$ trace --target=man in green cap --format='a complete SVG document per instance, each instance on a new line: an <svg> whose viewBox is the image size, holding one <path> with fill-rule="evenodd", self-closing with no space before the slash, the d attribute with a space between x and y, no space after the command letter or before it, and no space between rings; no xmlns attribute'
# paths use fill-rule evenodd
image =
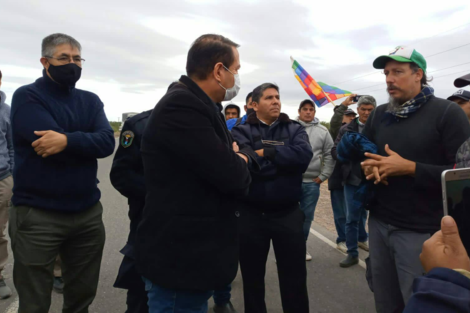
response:
<svg viewBox="0 0 470 313"><path fill-rule="evenodd" d="M442 195L440 178L443 171L454 167L457 149L470 135L470 126L463 110L453 102L435 97L433 88L429 86L426 74L426 61L422 55L412 48L398 47L388 55L378 57L373 64L375 68L382 69L385 75L389 97L389 103L377 107L368 119L363 134L378 146L378 155L366 153L367 160L362 163L366 177L377 185L373 200L367 205L370 210L369 229L370 262L375 301L377 312L402 312L412 293L413 279L423 275L424 271L419 259L423 243L434 233L440 229L440 222L443 216Z"/></svg>

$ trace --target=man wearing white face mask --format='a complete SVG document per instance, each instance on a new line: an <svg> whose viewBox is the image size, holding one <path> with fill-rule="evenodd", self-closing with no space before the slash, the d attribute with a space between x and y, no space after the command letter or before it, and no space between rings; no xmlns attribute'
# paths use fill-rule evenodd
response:
<svg viewBox="0 0 470 313"><path fill-rule="evenodd" d="M138 270L143 276L148 297L149 312L177 312L198 313L207 312L207 301L212 295L214 290L224 288L232 282L238 270L238 244L237 221L240 215L238 199L248 193L251 177L247 165L256 166L256 156L251 148L238 147L227 129L220 102L235 97L240 87L237 73L240 67L237 44L220 35L203 35L194 42L188 54L186 70L188 75L180 78L178 82L171 85L166 94L158 103L148 120L141 147L147 193L140 224L137 230L136 251L136 262ZM225 310L216 310L216 312L234 312Z"/></svg>

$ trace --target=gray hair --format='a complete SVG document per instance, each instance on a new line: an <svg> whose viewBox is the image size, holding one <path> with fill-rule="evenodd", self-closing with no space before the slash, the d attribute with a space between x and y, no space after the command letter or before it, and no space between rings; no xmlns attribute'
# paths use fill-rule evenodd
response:
<svg viewBox="0 0 470 313"><path fill-rule="evenodd" d="M279 87L276 85L272 83L265 83L257 87L253 90L252 99L253 102L259 103L260 100L265 90L272 88L277 90L279 93Z"/></svg>
<svg viewBox="0 0 470 313"><path fill-rule="evenodd" d="M75 48L77 48L81 53L81 46L79 42L77 40L70 36L65 34L60 33L56 33L48 36L43 39L42 44L41 56L44 57L52 57L55 52L55 48L60 45L64 44L68 44Z"/></svg>
<svg viewBox="0 0 470 313"><path fill-rule="evenodd" d="M357 105L358 109L361 105L373 105L374 108L376 108L376 101L374 97L367 95L365 95L360 97L358 102Z"/></svg>

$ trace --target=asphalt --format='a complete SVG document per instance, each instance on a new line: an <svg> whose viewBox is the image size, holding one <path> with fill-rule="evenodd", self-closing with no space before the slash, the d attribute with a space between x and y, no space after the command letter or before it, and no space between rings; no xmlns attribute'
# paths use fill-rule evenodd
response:
<svg viewBox="0 0 470 313"><path fill-rule="evenodd" d="M308 250L313 257L313 261L307 262L308 274L308 286L310 306L310 312L357 312L362 313L375 312L373 297L365 279L365 269L360 265L345 269L339 267L339 262L344 258L344 254L333 248L335 236L319 225L314 223L311 230L316 234L311 234L308 241ZM119 251L124 245L128 234L129 224L127 214L127 201L112 187L109 178L112 156L99 161L98 176L102 193L102 203L104 207L103 218L107 235L102 264L98 292L94 302L90 308L90 312L103 313L115 313L126 312L126 290L112 288L122 257ZM266 279L266 304L270 313L282 313L276 265L272 248L267 262ZM8 299L0 301L0 312L10 313L17 312L18 298L12 280L13 259L10 249L10 257L3 273L6 283L13 289L13 295ZM243 312L243 303L242 282L240 272L233 284L232 301L239 313ZM62 296L53 292L50 312L55 313L61 312L62 302ZM368 255L364 251L359 255L362 260ZM208 311L212 313L212 302Z"/></svg>

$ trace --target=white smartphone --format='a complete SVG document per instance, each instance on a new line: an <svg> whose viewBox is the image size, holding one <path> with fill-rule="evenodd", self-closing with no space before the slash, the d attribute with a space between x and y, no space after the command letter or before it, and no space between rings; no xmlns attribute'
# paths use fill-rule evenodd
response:
<svg viewBox="0 0 470 313"><path fill-rule="evenodd" d="M441 178L442 183L443 199L444 215L448 215L453 217L457 224L462 241L469 254L470 252L470 168L464 169L448 170L443 172Z"/></svg>

